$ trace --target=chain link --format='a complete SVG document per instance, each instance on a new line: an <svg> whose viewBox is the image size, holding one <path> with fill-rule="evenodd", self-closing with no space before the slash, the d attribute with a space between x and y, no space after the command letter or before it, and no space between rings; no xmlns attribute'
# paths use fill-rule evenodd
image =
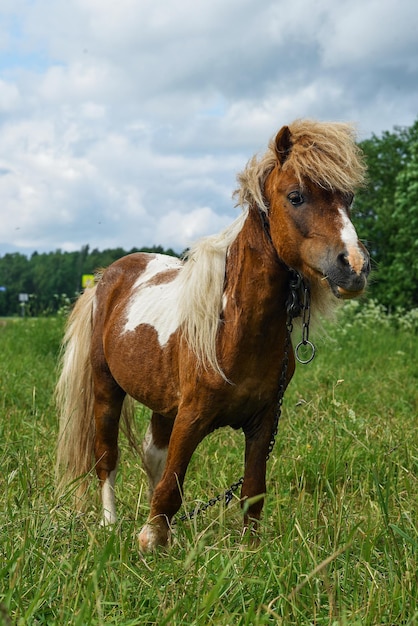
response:
<svg viewBox="0 0 418 626"><path fill-rule="evenodd" d="M304 364L311 362L315 355L315 347L309 340L310 310L310 291L300 274L293 270L289 270L290 277L289 282L289 295L286 303L287 317L286 326L287 330L281 371L279 382L275 414L272 433L267 452L266 461L268 461L275 445L285 392L291 345L291 336L293 328L293 319L302 314L302 341L296 346L295 355L298 361ZM222 493L197 506L193 510L182 515L177 519L172 520L171 525L175 525L180 521L189 521L224 499L226 508L233 499L233 495L244 482L244 477L242 476ZM312 352L308 360L304 360L298 356L301 346L309 346ZM303 298L300 297L303 290Z"/></svg>

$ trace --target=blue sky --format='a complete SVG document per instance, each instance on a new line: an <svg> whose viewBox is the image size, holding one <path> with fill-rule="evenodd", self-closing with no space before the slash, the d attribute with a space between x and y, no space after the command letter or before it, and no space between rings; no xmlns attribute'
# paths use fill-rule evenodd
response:
<svg viewBox="0 0 418 626"><path fill-rule="evenodd" d="M280 127L298 117L356 122L360 140L398 126L409 126L418 118L418 4L413 0L230 0L117 0L1 0L0 17L0 255L16 251L31 255L32 251L75 250L88 243L93 248L148 246L158 244L181 251L198 237L219 231L237 216L232 198L236 174L253 154L265 149L269 139Z"/></svg>

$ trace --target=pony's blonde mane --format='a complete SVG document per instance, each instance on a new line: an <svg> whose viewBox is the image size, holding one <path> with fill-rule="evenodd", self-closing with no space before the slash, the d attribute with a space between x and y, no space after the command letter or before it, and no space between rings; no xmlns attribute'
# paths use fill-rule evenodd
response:
<svg viewBox="0 0 418 626"><path fill-rule="evenodd" d="M179 276L179 316L183 334L190 348L195 354L203 367L213 369L224 378L224 374L218 362L216 350L216 339L222 308L222 301L227 253L228 249L241 230L248 212L245 210L235 221L219 234L201 239L188 251L185 261Z"/></svg>
<svg viewBox="0 0 418 626"><path fill-rule="evenodd" d="M352 193L365 183L366 168L362 152L356 143L356 134L354 124L331 122L325 123L309 120L295 120L289 127L292 145L290 153L282 167L282 172L293 171L303 189L304 180L308 179L313 183L327 189L344 193ZM271 139L266 153L262 157L255 156L250 160L245 168L237 177L239 186L234 193L239 205L243 207L256 204L267 212L268 208L264 192L264 185L267 177L279 161L275 148L275 139Z"/></svg>

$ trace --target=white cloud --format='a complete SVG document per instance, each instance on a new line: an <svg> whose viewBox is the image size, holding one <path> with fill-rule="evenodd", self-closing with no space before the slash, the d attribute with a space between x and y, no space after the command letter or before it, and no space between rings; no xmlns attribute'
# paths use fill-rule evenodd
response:
<svg viewBox="0 0 418 626"><path fill-rule="evenodd" d="M255 151L261 151L280 126L298 117L357 121L363 137L416 120L418 91L417 69L418 47L415 32L418 10L415 0L353 0L336 3L331 0L265 0L179 0L175 3L159 0L4 0L0 9L0 195L0 253L10 250L76 249L88 243L93 247L126 247L159 244L181 251L195 238L221 229L237 215L231 199L236 174Z"/></svg>
<svg viewBox="0 0 418 626"><path fill-rule="evenodd" d="M365 70L369 64L380 66L395 66L400 62L417 71L418 67L417 32L416 34L417 7L411 2L400 2L396 0L370 0L366 2L362 0L352 0L336 5L338 9L335 14L331 14L322 29L323 41L323 57L326 64L331 67L345 66L354 63L365 63ZM344 12L343 20L340 11Z"/></svg>
<svg viewBox="0 0 418 626"><path fill-rule="evenodd" d="M20 100L20 96L19 92L18 87L14 84L9 83L0 79L0 113L13 113L15 109L19 106Z"/></svg>
<svg viewBox="0 0 418 626"><path fill-rule="evenodd" d="M159 220L156 230L156 239L165 247L171 247L173 240L179 242L181 249L183 250L190 246L195 240L209 234L219 232L229 224L231 220L224 216L219 216L209 207L200 207L188 212L180 212L176 210L170 211Z"/></svg>

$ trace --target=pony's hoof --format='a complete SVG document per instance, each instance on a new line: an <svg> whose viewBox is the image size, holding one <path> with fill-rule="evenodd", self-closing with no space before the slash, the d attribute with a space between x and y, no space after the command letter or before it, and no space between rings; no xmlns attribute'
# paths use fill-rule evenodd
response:
<svg viewBox="0 0 418 626"><path fill-rule="evenodd" d="M146 524L141 530L138 536L138 540L140 549L142 553L147 553L152 551L159 547L166 546L168 539L168 532L162 533L161 530L156 525Z"/></svg>

